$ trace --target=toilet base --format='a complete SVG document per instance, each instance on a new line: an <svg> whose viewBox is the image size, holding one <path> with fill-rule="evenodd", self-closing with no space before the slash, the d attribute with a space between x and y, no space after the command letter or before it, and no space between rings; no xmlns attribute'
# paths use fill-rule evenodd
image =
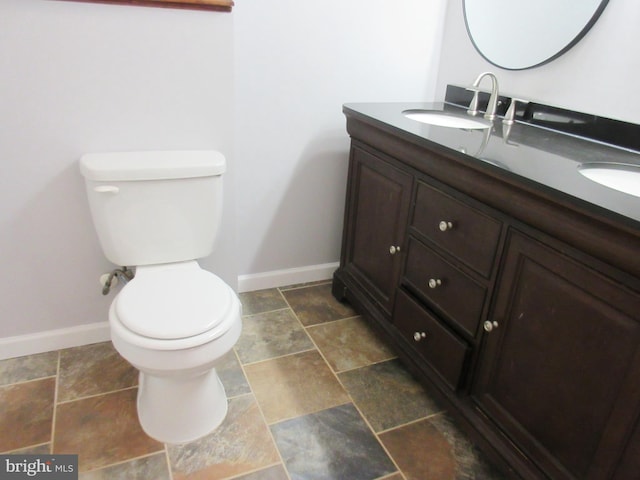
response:
<svg viewBox="0 0 640 480"><path fill-rule="evenodd" d="M228 405L224 388L214 368L202 374L186 378L157 376L140 372L137 405L138 417L143 430L151 437L163 443L176 444L191 442L209 434L219 426L226 416Z"/></svg>

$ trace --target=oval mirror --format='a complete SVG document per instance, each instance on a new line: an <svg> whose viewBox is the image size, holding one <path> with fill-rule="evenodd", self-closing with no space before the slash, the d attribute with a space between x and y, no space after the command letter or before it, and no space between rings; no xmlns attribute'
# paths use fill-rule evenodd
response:
<svg viewBox="0 0 640 480"><path fill-rule="evenodd" d="M608 0L578 0L462 0L466 27L473 44L480 54L491 63L504 69L517 70L538 66L553 60L567 51L581 39L596 21L608 3Z"/></svg>

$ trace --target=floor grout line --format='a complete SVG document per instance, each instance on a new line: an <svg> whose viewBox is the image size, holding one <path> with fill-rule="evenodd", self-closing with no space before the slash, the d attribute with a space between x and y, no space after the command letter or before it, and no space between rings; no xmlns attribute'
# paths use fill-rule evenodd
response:
<svg viewBox="0 0 640 480"><path fill-rule="evenodd" d="M329 325L349 320L356 318L361 317L361 315L354 315L346 317L318 323L306 326L304 327L307 329L311 329L324 326L325 325Z"/></svg>
<svg viewBox="0 0 640 480"><path fill-rule="evenodd" d="M173 470L171 465L171 461L169 453L167 444L165 442L164 447L164 449L165 459L169 477L169 480L173 480Z"/></svg>
<svg viewBox="0 0 640 480"><path fill-rule="evenodd" d="M55 386L54 390L53 407L51 427L50 440L49 452L53 454L55 450L55 429L57 417L57 410L59 390L59 384L61 364L61 355L60 350L58 350L56 366Z"/></svg>
<svg viewBox="0 0 640 480"><path fill-rule="evenodd" d="M243 364L243 366L254 366L263 363L296 355L307 352L313 351L318 349L314 348L308 348L294 352L292 352L263 359L249 362Z"/></svg>
<svg viewBox="0 0 640 480"><path fill-rule="evenodd" d="M304 417L310 415L314 415L318 413L338 407L346 405L353 404L353 400L349 396L349 400L345 402L340 402L334 405L324 407L317 409L301 414L293 416L280 419L271 423L266 424L270 427L278 425L282 423Z"/></svg>
<svg viewBox="0 0 640 480"><path fill-rule="evenodd" d="M245 319L256 316L261 315L277 312L286 310L290 310L290 307L286 306L285 307L262 311L249 313L250 314L243 314L241 319Z"/></svg>
<svg viewBox="0 0 640 480"><path fill-rule="evenodd" d="M79 473L86 474L91 472L95 472L122 465L139 460L162 454L164 453L165 448L161 449L163 450L159 450L134 457L112 463L88 470L85 470Z"/></svg>
<svg viewBox="0 0 640 480"><path fill-rule="evenodd" d="M240 479L248 475L254 474L273 467L278 466L284 464L276 462L272 464L268 465L255 469L234 475L230 477L226 477L220 480L233 480ZM291 479L290 478L287 471L283 465L283 470L287 473L287 478Z"/></svg>
<svg viewBox="0 0 640 480"><path fill-rule="evenodd" d="M278 457L288 479L291 480L291 477L285 463L279 448L274 437L269 424L266 419L262 407L255 394L253 387L250 382L245 370L244 366L240 359L239 355L236 349L234 347L233 351L240 366L243 375L250 389L250 393L253 397L258 409L261 418L267 430L273 446L277 453ZM270 467L263 467L262 469L256 470L258 471Z"/></svg>
<svg viewBox="0 0 640 480"><path fill-rule="evenodd" d="M31 379L27 380L24 380L12 383L8 383L1 385L0 384L0 389L7 387L11 387L23 385L28 383L42 381L48 379L55 378L58 376L54 374L55 375L49 375Z"/></svg>
<svg viewBox="0 0 640 480"><path fill-rule="evenodd" d="M396 356L391 356L393 357L390 357L379 360L374 361L365 365L362 365L347 369L334 372L338 375L346 373L354 372L354 371L380 364L394 360L398 360L400 359Z"/></svg>
<svg viewBox="0 0 640 480"><path fill-rule="evenodd" d="M35 449L35 448L46 445L51 445L51 441L47 441L49 442L43 442L35 444L23 446L16 449L0 452L0 455L8 455L15 454L19 451Z"/></svg>
<svg viewBox="0 0 640 480"><path fill-rule="evenodd" d="M75 402L89 399L101 396L104 396L129 390L138 389L138 384L131 386L103 392L84 396L62 401L57 403L57 405L64 405Z"/></svg>
<svg viewBox="0 0 640 480"><path fill-rule="evenodd" d="M427 420L443 415L447 414L447 410L440 410L437 412L431 413L419 418L391 427L385 429L378 432L378 435L380 435L396 430Z"/></svg>

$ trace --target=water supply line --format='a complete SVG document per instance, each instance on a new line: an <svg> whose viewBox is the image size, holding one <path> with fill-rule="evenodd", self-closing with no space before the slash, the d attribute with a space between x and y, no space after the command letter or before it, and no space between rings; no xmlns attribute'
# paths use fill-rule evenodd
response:
<svg viewBox="0 0 640 480"><path fill-rule="evenodd" d="M103 283L102 295L106 295L109 294L111 287L118 281L122 281L124 285L134 278L135 274L134 271L125 266L120 268L115 269L107 275Z"/></svg>

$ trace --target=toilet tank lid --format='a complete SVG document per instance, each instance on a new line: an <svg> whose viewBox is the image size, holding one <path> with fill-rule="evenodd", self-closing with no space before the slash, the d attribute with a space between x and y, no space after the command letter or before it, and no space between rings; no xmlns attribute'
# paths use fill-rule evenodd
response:
<svg viewBox="0 0 640 480"><path fill-rule="evenodd" d="M218 151L151 151L129 152L97 153L83 155L80 160L80 169L83 176L89 180L100 181L132 181L188 178L220 175L225 172L226 164L225 157Z"/></svg>

